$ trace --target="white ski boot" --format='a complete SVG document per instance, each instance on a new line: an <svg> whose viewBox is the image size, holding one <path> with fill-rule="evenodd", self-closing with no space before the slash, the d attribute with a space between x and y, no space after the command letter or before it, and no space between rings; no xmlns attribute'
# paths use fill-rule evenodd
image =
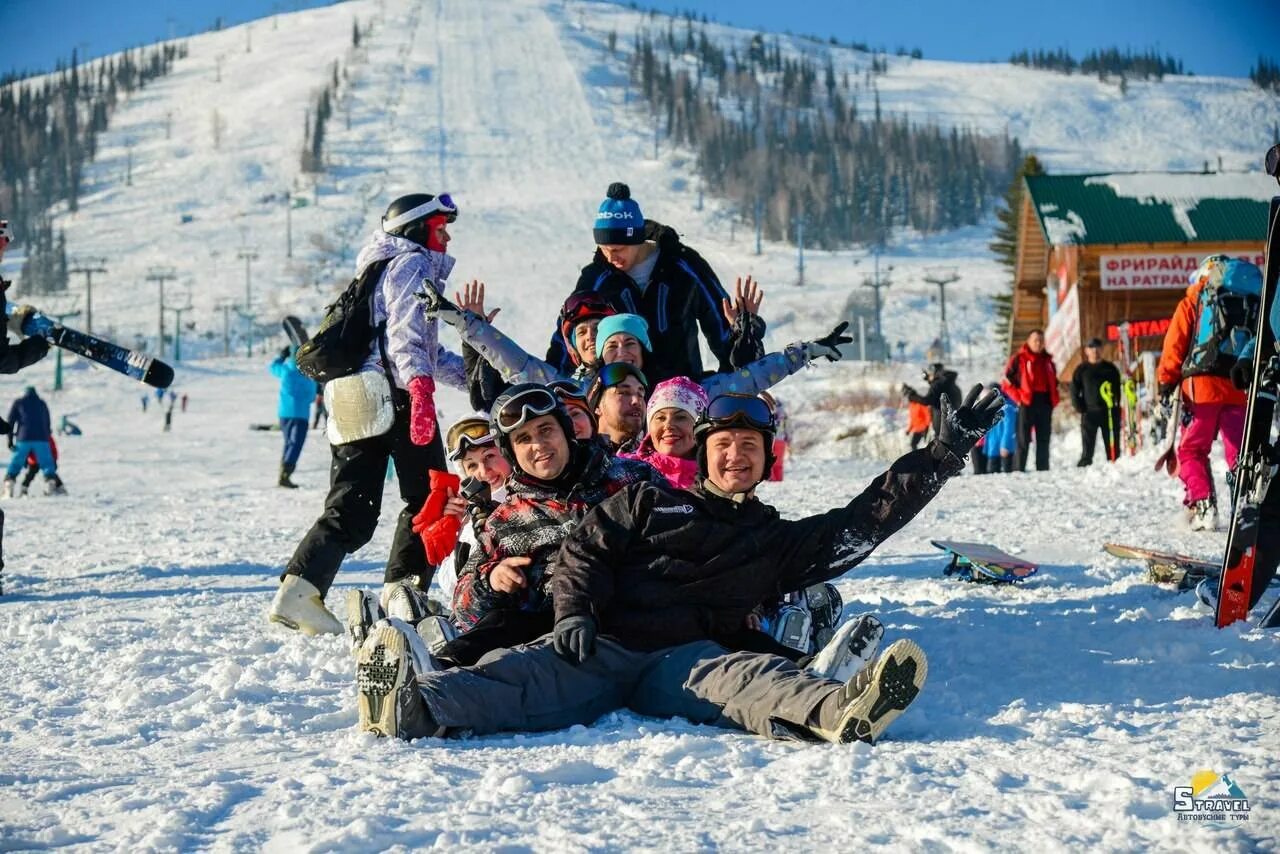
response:
<svg viewBox="0 0 1280 854"><path fill-rule="evenodd" d="M343 633L343 625L325 606L319 591L309 582L298 576L286 574L275 596L268 615L270 622L277 623L308 635Z"/></svg>
<svg viewBox="0 0 1280 854"><path fill-rule="evenodd" d="M6 478L3 483L3 487L0 491L0 496L6 499L14 497L15 480L8 478Z"/></svg>
<svg viewBox="0 0 1280 854"><path fill-rule="evenodd" d="M434 613L433 604L426 593L419 588L414 576L397 581L384 584L380 600L383 609L388 617L400 619L412 626L416 626L422 619Z"/></svg>
<svg viewBox="0 0 1280 854"><path fill-rule="evenodd" d="M357 654L356 678L358 695L359 729L379 736L406 739L443 735L446 730L435 723L417 686L418 675L435 669L434 663L415 631L400 620L386 620L375 626Z"/></svg>
<svg viewBox="0 0 1280 854"><path fill-rule="evenodd" d="M813 675L836 681L847 682L874 660L884 634L884 626L874 615L864 614L839 626L831 640L814 657L805 669Z"/></svg>
<svg viewBox="0 0 1280 854"><path fill-rule="evenodd" d="M1190 529L1196 531L1216 531L1218 527L1218 514L1216 504L1211 497L1194 502L1188 509Z"/></svg>
<svg viewBox="0 0 1280 854"><path fill-rule="evenodd" d="M809 727L815 736L834 743L848 743L856 740L874 744L886 729L918 695L927 677L927 658L917 644L909 640L899 640L890 645L871 667L865 668L844 686L836 690L832 699L840 704L830 729L819 725Z"/></svg>
<svg viewBox="0 0 1280 854"><path fill-rule="evenodd" d="M346 618L346 630L352 646L352 654L357 654L375 624L386 617L376 595L368 590L352 589L345 594Z"/></svg>

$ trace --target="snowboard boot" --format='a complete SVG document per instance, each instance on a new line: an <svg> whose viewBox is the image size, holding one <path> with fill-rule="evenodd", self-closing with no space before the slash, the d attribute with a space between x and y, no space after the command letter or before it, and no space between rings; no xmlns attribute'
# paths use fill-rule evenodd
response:
<svg viewBox="0 0 1280 854"><path fill-rule="evenodd" d="M356 677L358 696L359 729L383 737L393 737L408 740L416 738L444 735L445 730L434 721L417 685L418 675L433 669L433 664L416 633L402 622L387 620L375 626L357 653Z"/></svg>
<svg viewBox="0 0 1280 854"><path fill-rule="evenodd" d="M0 491L0 497L6 498L10 498L14 497L15 480L11 478L5 478L3 485L2 491Z"/></svg>
<svg viewBox="0 0 1280 854"><path fill-rule="evenodd" d="M67 492L64 485L60 479L56 476L46 479L45 484L45 496L66 496Z"/></svg>
<svg viewBox="0 0 1280 854"><path fill-rule="evenodd" d="M843 601L836 587L828 582L809 586L804 591L805 602L812 616L812 649L818 651L827 646L834 636L843 608Z"/></svg>
<svg viewBox="0 0 1280 854"><path fill-rule="evenodd" d="M918 695L927 675L927 658L917 644L910 640L899 640L890 645L873 665L862 670L825 700L813 711L818 723L808 727L815 736L833 743L849 743L855 740L875 744L886 729Z"/></svg>
<svg viewBox="0 0 1280 854"><path fill-rule="evenodd" d="M1216 531L1218 526L1218 516L1216 503L1211 497L1195 501L1188 509L1189 523L1192 531Z"/></svg>
<svg viewBox="0 0 1280 854"><path fill-rule="evenodd" d="M280 584L268 614L269 621L308 635L327 634L342 634L345 628L326 607L318 588L299 576L287 574Z"/></svg>
<svg viewBox="0 0 1280 854"><path fill-rule="evenodd" d="M457 628L448 618L438 615L434 615L423 619L416 627L417 633L421 637L430 653L434 656L438 655L445 645L458 637L460 633Z"/></svg>
<svg viewBox="0 0 1280 854"><path fill-rule="evenodd" d="M381 603L387 616L402 620L410 625L415 626L426 617L435 614L439 610L424 591L417 585L415 578L412 577L384 584L381 599Z"/></svg>
<svg viewBox="0 0 1280 854"><path fill-rule="evenodd" d="M278 480L278 486L290 489L295 489L299 486L291 480L291 476L295 469L295 465L282 464Z"/></svg>
<svg viewBox="0 0 1280 854"><path fill-rule="evenodd" d="M884 634L883 624L872 614L864 614L841 625L833 637L806 666L805 670L815 676L836 681L847 682L874 660Z"/></svg>
<svg viewBox="0 0 1280 854"><path fill-rule="evenodd" d="M357 653L375 624L386 617L379 603L377 596L368 590L351 589L345 595L346 632L351 642L353 655Z"/></svg>

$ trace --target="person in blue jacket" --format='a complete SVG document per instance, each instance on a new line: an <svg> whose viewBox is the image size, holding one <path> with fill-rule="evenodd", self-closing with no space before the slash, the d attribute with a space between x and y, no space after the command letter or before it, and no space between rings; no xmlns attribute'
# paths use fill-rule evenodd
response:
<svg viewBox="0 0 1280 854"><path fill-rule="evenodd" d="M1002 419L986 434L981 451L986 457L985 473L1011 473L1014 469L1018 447L1017 424L1018 405L1005 393Z"/></svg>
<svg viewBox="0 0 1280 854"><path fill-rule="evenodd" d="M310 408L317 392L317 384L298 370L291 347L285 346L270 366L270 371L280 382L278 402L278 415L284 442L278 485L285 488L293 489L298 487L291 479L304 444L310 419Z"/></svg>
<svg viewBox="0 0 1280 854"><path fill-rule="evenodd" d="M15 479L24 467L28 454L34 455L40 468L46 479L46 494L66 494L57 475L57 466L51 451L50 440L52 434L51 419L47 405L38 395L33 386L28 386L23 395L14 401L9 413L10 432L8 442L13 454L5 476L3 491L4 497L12 497Z"/></svg>

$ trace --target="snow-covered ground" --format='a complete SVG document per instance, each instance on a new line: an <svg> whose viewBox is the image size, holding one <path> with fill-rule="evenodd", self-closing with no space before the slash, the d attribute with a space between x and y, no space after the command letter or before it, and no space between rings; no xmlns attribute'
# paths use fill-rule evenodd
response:
<svg viewBox="0 0 1280 854"><path fill-rule="evenodd" d="M328 448L313 432L291 494L273 487L280 436L247 428L274 419L274 386L263 357L183 362L174 387L191 401L165 434L155 405L141 411L142 387L70 360L66 389L50 400L86 431L59 443L70 497L6 501L6 595L0 599L0 658L11 671L0 694L0 848L363 850L440 845L482 849L848 850L865 843L914 850L1067 847L1263 850L1280 842L1279 637L1238 627L1218 633L1191 598L1145 584L1141 567L1102 554L1108 539L1216 557L1224 536L1186 532L1175 523L1179 489L1142 459L1076 471L1074 439L1060 440L1053 473L960 479L864 566L839 582L849 613L875 609L895 635L916 638L931 656L930 684L879 747L805 747L622 713L564 733L408 744L375 741L356 732L351 660L342 639L303 639L268 627L263 617L279 572L323 502ZM795 287L795 250L766 243L762 255L712 198L700 210L687 152L664 150L654 159L645 117L627 108L623 65L600 48L612 28L627 45L640 14L602 3L361 0L254 23L248 53L245 27L192 38L190 57L115 114L78 214L60 216L73 255L105 255L110 273L95 289L95 327L124 339L155 335L155 286L142 279L155 263L178 268L169 296L195 305L183 351L221 352L221 301L244 297L242 248L252 248L254 308L269 324L286 311L314 320L390 197L419 189L453 189L464 211L454 228L457 278L487 280L504 328L533 350L545 342L556 308L590 254L590 218L610 180L627 179L648 216L675 224L727 279L750 272L764 281L772 345L825 331L875 263L865 251L806 254L806 286ZM1263 147L1276 102L1241 81L1190 78L1130 86L1127 98L1097 81L1021 69L894 59L879 85L886 107L994 111L1056 168L1188 167L1221 154L1230 168ZM916 370L825 364L783 385L804 450L764 496L794 518L848 498L896 452L894 412L826 408L852 389L890 392ZM885 335L918 361L939 329L925 273L953 269L963 277L948 293L948 320L964 383L989 378L1000 354L988 335L989 299L1004 277L986 250L987 227L938 236L900 235L880 260L895 282L887 293ZM1044 564L1022 589L988 589L945 580L933 538L991 541ZM1176 821L1171 791L1204 767L1232 775L1254 804L1249 823L1217 830ZM303 110L338 58L350 74L329 131L331 168L314 187L296 178ZM378 582L390 535L385 529L342 570L334 594ZM0 379L0 402L32 382L48 394L52 365ZM300 191L311 204L292 212L294 259L284 257L284 189ZM1188 127L1187 115L1213 119L1212 146ZM352 18L371 26L359 52L349 50ZM445 421L464 412L461 395L441 393ZM133 186L122 182L127 145L133 147ZM875 442L837 439L856 425Z"/></svg>

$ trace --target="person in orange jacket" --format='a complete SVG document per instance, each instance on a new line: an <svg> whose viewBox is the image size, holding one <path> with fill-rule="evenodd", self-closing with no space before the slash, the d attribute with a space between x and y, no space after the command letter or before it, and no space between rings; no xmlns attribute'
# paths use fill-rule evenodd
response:
<svg viewBox="0 0 1280 854"><path fill-rule="evenodd" d="M927 435L932 423L932 417L930 407L923 403L916 401L908 401L908 415L907 434L911 437L910 442L911 450L916 450L919 445L927 440Z"/></svg>
<svg viewBox="0 0 1280 854"><path fill-rule="evenodd" d="M1218 523L1216 498L1209 458L1215 437L1221 436L1225 458L1229 468L1234 469L1243 437L1246 407L1246 394L1234 386L1230 377L1204 373L1186 377L1185 363L1193 344L1194 333L1198 318L1200 294L1215 271L1212 255L1193 275L1184 296L1174 311L1165 337L1157 374L1161 398L1167 400L1180 388L1184 426L1177 450L1178 474L1184 485L1184 504L1188 521L1193 530L1215 530Z"/></svg>
<svg viewBox="0 0 1280 854"><path fill-rule="evenodd" d="M1017 466L1019 471L1025 471L1033 431L1035 436L1036 470L1045 471L1050 468L1050 444L1052 411L1059 404L1059 393L1056 369L1052 357L1045 349L1043 330L1036 329L1030 332L1023 346L1007 362L1002 390L1018 404L1018 445Z"/></svg>

